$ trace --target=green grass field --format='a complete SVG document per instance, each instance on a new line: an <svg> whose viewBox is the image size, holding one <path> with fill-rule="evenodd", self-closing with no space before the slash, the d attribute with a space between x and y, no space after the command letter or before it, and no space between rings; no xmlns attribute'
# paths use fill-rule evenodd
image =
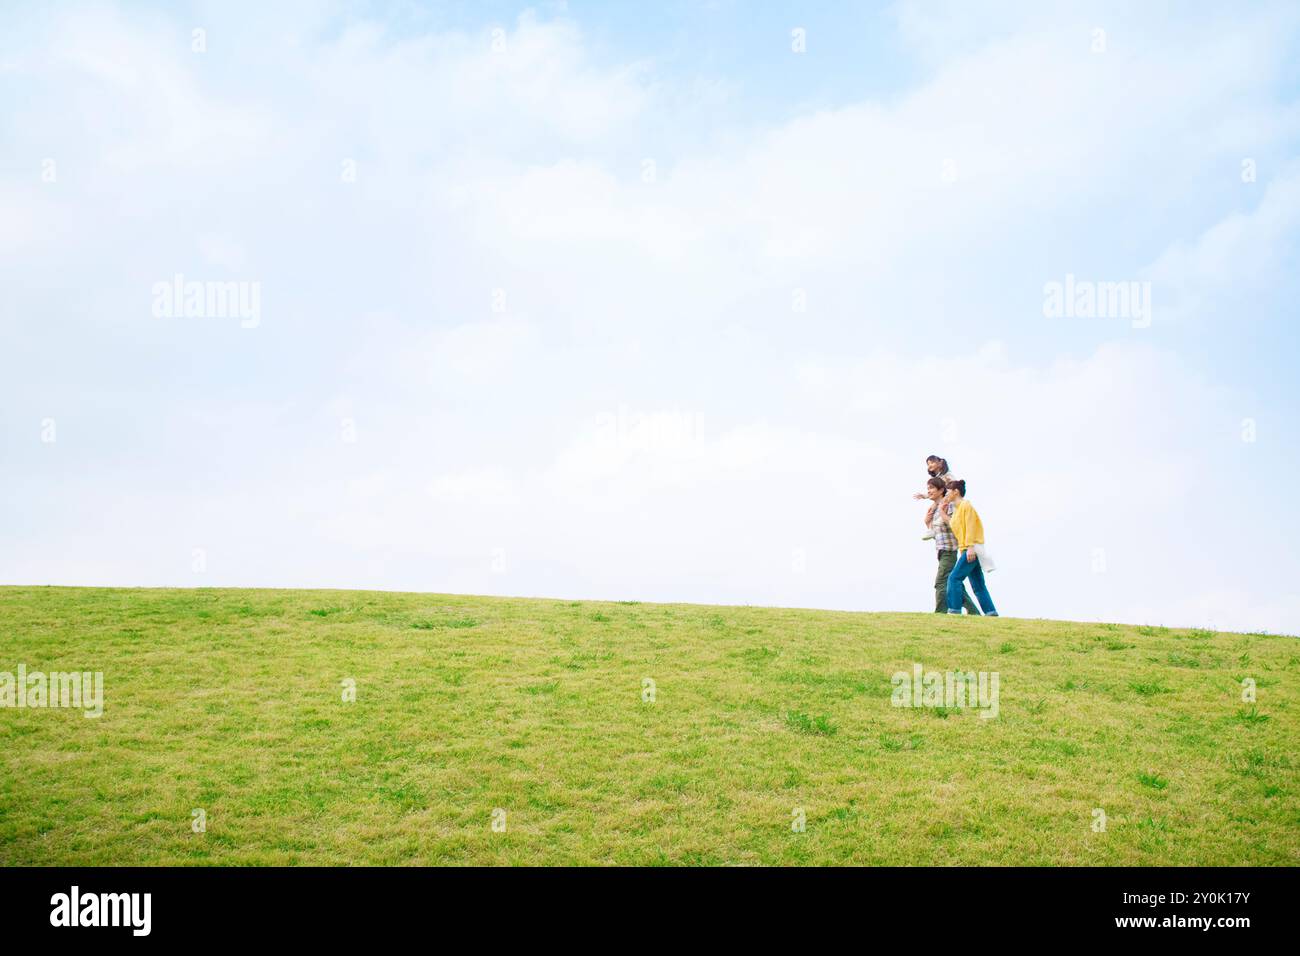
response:
<svg viewBox="0 0 1300 956"><path fill-rule="evenodd" d="M90 589L0 587L0 671L103 671L105 709L97 720L71 709L0 707L0 864L759 864L1093 864L1296 865L1300 860L1296 765L1300 645L1295 638L1051 621L340 591ZM1000 713L891 706L891 675L917 663L928 669L998 672ZM1244 678L1256 681L1257 702L1242 703ZM205 813L206 833L191 827L197 808ZM355 680L356 701L343 701L347 679Z"/></svg>

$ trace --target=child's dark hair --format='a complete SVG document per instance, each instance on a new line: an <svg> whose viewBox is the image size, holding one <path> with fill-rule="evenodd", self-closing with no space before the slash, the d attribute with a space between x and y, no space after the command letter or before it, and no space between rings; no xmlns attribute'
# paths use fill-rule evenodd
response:
<svg viewBox="0 0 1300 956"><path fill-rule="evenodd" d="M929 455L926 459L927 464L931 462L938 462L941 466L939 473L940 475L948 473L950 470L948 463L945 458L935 455Z"/></svg>
<svg viewBox="0 0 1300 956"><path fill-rule="evenodd" d="M958 479L948 480L945 487L949 490L957 490L963 498L966 496L966 484L965 480Z"/></svg>

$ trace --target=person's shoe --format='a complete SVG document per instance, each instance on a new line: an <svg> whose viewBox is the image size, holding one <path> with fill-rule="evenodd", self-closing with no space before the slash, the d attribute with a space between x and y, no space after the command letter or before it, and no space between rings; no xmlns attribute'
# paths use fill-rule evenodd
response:
<svg viewBox="0 0 1300 956"><path fill-rule="evenodd" d="M929 541L934 539L936 535L932 532L922 535L921 540L925 541Z"/></svg>

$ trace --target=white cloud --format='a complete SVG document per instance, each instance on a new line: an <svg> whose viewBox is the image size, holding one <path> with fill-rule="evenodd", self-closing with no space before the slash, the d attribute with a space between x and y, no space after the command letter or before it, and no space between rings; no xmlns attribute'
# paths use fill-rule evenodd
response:
<svg viewBox="0 0 1300 956"><path fill-rule="evenodd" d="M1262 189L1263 194L1257 206L1249 212L1232 214L1208 228L1192 242L1178 241L1144 272L1166 301L1161 308L1161 321L1176 321L1194 316L1216 295L1242 296L1243 292L1259 290L1279 274L1290 275L1295 259L1297 228L1300 224L1300 172L1292 169L1266 184L1242 184L1242 189Z"/></svg>

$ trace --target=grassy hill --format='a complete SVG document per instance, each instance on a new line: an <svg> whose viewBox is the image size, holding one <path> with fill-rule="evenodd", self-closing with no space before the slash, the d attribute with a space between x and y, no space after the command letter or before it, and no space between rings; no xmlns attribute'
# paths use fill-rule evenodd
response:
<svg viewBox="0 0 1300 956"><path fill-rule="evenodd" d="M1300 645L1295 638L1049 621L338 591L96 589L0 587L0 671L103 671L105 707L99 719L71 709L0 707L0 864L1300 864L1296 763L1300 724ZM975 708L893 707L891 674L924 669L998 672L999 716L983 719ZM1242 701L1244 678L1256 681L1257 703ZM356 701L343 701L346 680L355 681ZM493 829L494 811L504 811L504 833ZM202 808L207 832L191 828Z"/></svg>

